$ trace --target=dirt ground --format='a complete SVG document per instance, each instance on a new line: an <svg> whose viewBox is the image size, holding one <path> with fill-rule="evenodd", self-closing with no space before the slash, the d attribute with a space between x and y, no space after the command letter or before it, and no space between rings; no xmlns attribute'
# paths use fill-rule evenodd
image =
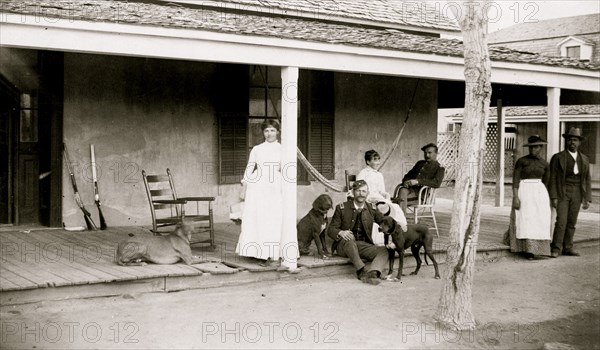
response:
<svg viewBox="0 0 600 350"><path fill-rule="evenodd" d="M466 349L541 349L545 342L560 342L575 346L579 349L600 349L600 247L597 242L578 248L582 256L528 261L517 256L497 257L490 256L477 261L473 297L473 311L478 324L475 331L459 333L435 324L432 319L438 302L442 281L434 279L432 266L424 266L418 276L405 276L402 283L384 282L377 286L360 283L351 273L303 280L301 275L288 275L280 281L183 292L128 295L116 297L72 300L0 307L2 349L100 348L104 349L279 348L329 348ZM443 277L447 266L441 265L441 272Z"/></svg>

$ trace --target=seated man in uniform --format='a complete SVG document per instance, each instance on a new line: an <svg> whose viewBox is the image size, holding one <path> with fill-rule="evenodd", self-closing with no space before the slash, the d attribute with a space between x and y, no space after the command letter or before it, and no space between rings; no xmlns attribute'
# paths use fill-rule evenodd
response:
<svg viewBox="0 0 600 350"><path fill-rule="evenodd" d="M403 211L406 213L408 199L417 197L420 189L424 186L439 188L444 178L445 170L437 160L438 147L434 143L430 143L420 148L424 153L424 159L417 162L414 166L404 177L402 181L402 187L399 193L399 203Z"/></svg>
<svg viewBox="0 0 600 350"><path fill-rule="evenodd" d="M333 250L337 250L338 255L350 258L356 269L357 277L363 282L376 285L380 283L380 276L388 261L388 253L386 247L373 245L372 230L374 222L380 223L384 216L376 209L374 204L366 202L369 192L367 183L363 180L357 180L352 187L354 197L343 203L336 206L334 214L328 229L328 235L335 240ZM362 260L372 261L369 269L365 271L365 264Z"/></svg>

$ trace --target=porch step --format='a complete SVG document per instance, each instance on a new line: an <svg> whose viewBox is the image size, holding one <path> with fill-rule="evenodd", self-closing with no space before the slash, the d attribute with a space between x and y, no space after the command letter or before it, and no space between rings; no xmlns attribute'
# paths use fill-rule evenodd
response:
<svg viewBox="0 0 600 350"><path fill-rule="evenodd" d="M84 298L119 296L127 297L132 294L144 293L169 292L197 289L217 288L261 282L293 279L300 280L338 275L347 275L351 278L355 278L353 266L349 262L338 265L327 265L310 268L302 267L300 274L290 274L286 272L268 271L258 272L242 271L234 273L220 274L205 273L194 276L167 276L125 281L89 284L4 291L0 295L0 305L14 305L32 303L50 300L60 300ZM508 247L499 245L496 247L483 248L477 251L476 259L477 263L488 263L499 262L508 258L522 259L510 253ZM417 266L415 260L411 254L406 254L404 265L405 282L415 278L433 278L434 271L431 262L428 266L423 262L418 276L411 276L407 275ZM600 245L600 239L585 239L575 242L578 249ZM434 250L434 256L439 265L445 265L445 253L441 250ZM397 258L393 267L397 274L398 260ZM439 275L444 276L444 271L442 267Z"/></svg>

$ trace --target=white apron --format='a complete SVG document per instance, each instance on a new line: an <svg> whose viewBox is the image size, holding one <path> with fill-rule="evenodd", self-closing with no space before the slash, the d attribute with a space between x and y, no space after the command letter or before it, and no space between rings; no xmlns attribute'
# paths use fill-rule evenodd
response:
<svg viewBox="0 0 600 350"><path fill-rule="evenodd" d="M516 228L516 239L551 240L551 207L548 193L546 188L540 179L525 179L520 181L518 193L521 205L519 210L515 210Z"/></svg>

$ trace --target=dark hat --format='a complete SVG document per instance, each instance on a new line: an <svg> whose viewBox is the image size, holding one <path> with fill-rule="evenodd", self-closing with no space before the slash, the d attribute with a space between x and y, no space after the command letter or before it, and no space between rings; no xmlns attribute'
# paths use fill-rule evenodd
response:
<svg viewBox="0 0 600 350"><path fill-rule="evenodd" d="M547 144L548 143L544 140L538 135L533 135L528 138L528 143L523 145L523 147L534 146Z"/></svg>
<svg viewBox="0 0 600 350"><path fill-rule="evenodd" d="M434 143L428 143L428 144L422 147L421 150L424 151L429 148L432 147L434 147L436 149L436 153L438 148L437 145Z"/></svg>
<svg viewBox="0 0 600 350"><path fill-rule="evenodd" d="M581 129L579 128L571 127L568 133L563 134L561 135L565 138L575 137L580 139L578 140L583 140L584 138L581 134Z"/></svg>
<svg viewBox="0 0 600 350"><path fill-rule="evenodd" d="M360 188L360 187L368 185L366 181L364 180L356 180L352 185L352 189L354 190Z"/></svg>

